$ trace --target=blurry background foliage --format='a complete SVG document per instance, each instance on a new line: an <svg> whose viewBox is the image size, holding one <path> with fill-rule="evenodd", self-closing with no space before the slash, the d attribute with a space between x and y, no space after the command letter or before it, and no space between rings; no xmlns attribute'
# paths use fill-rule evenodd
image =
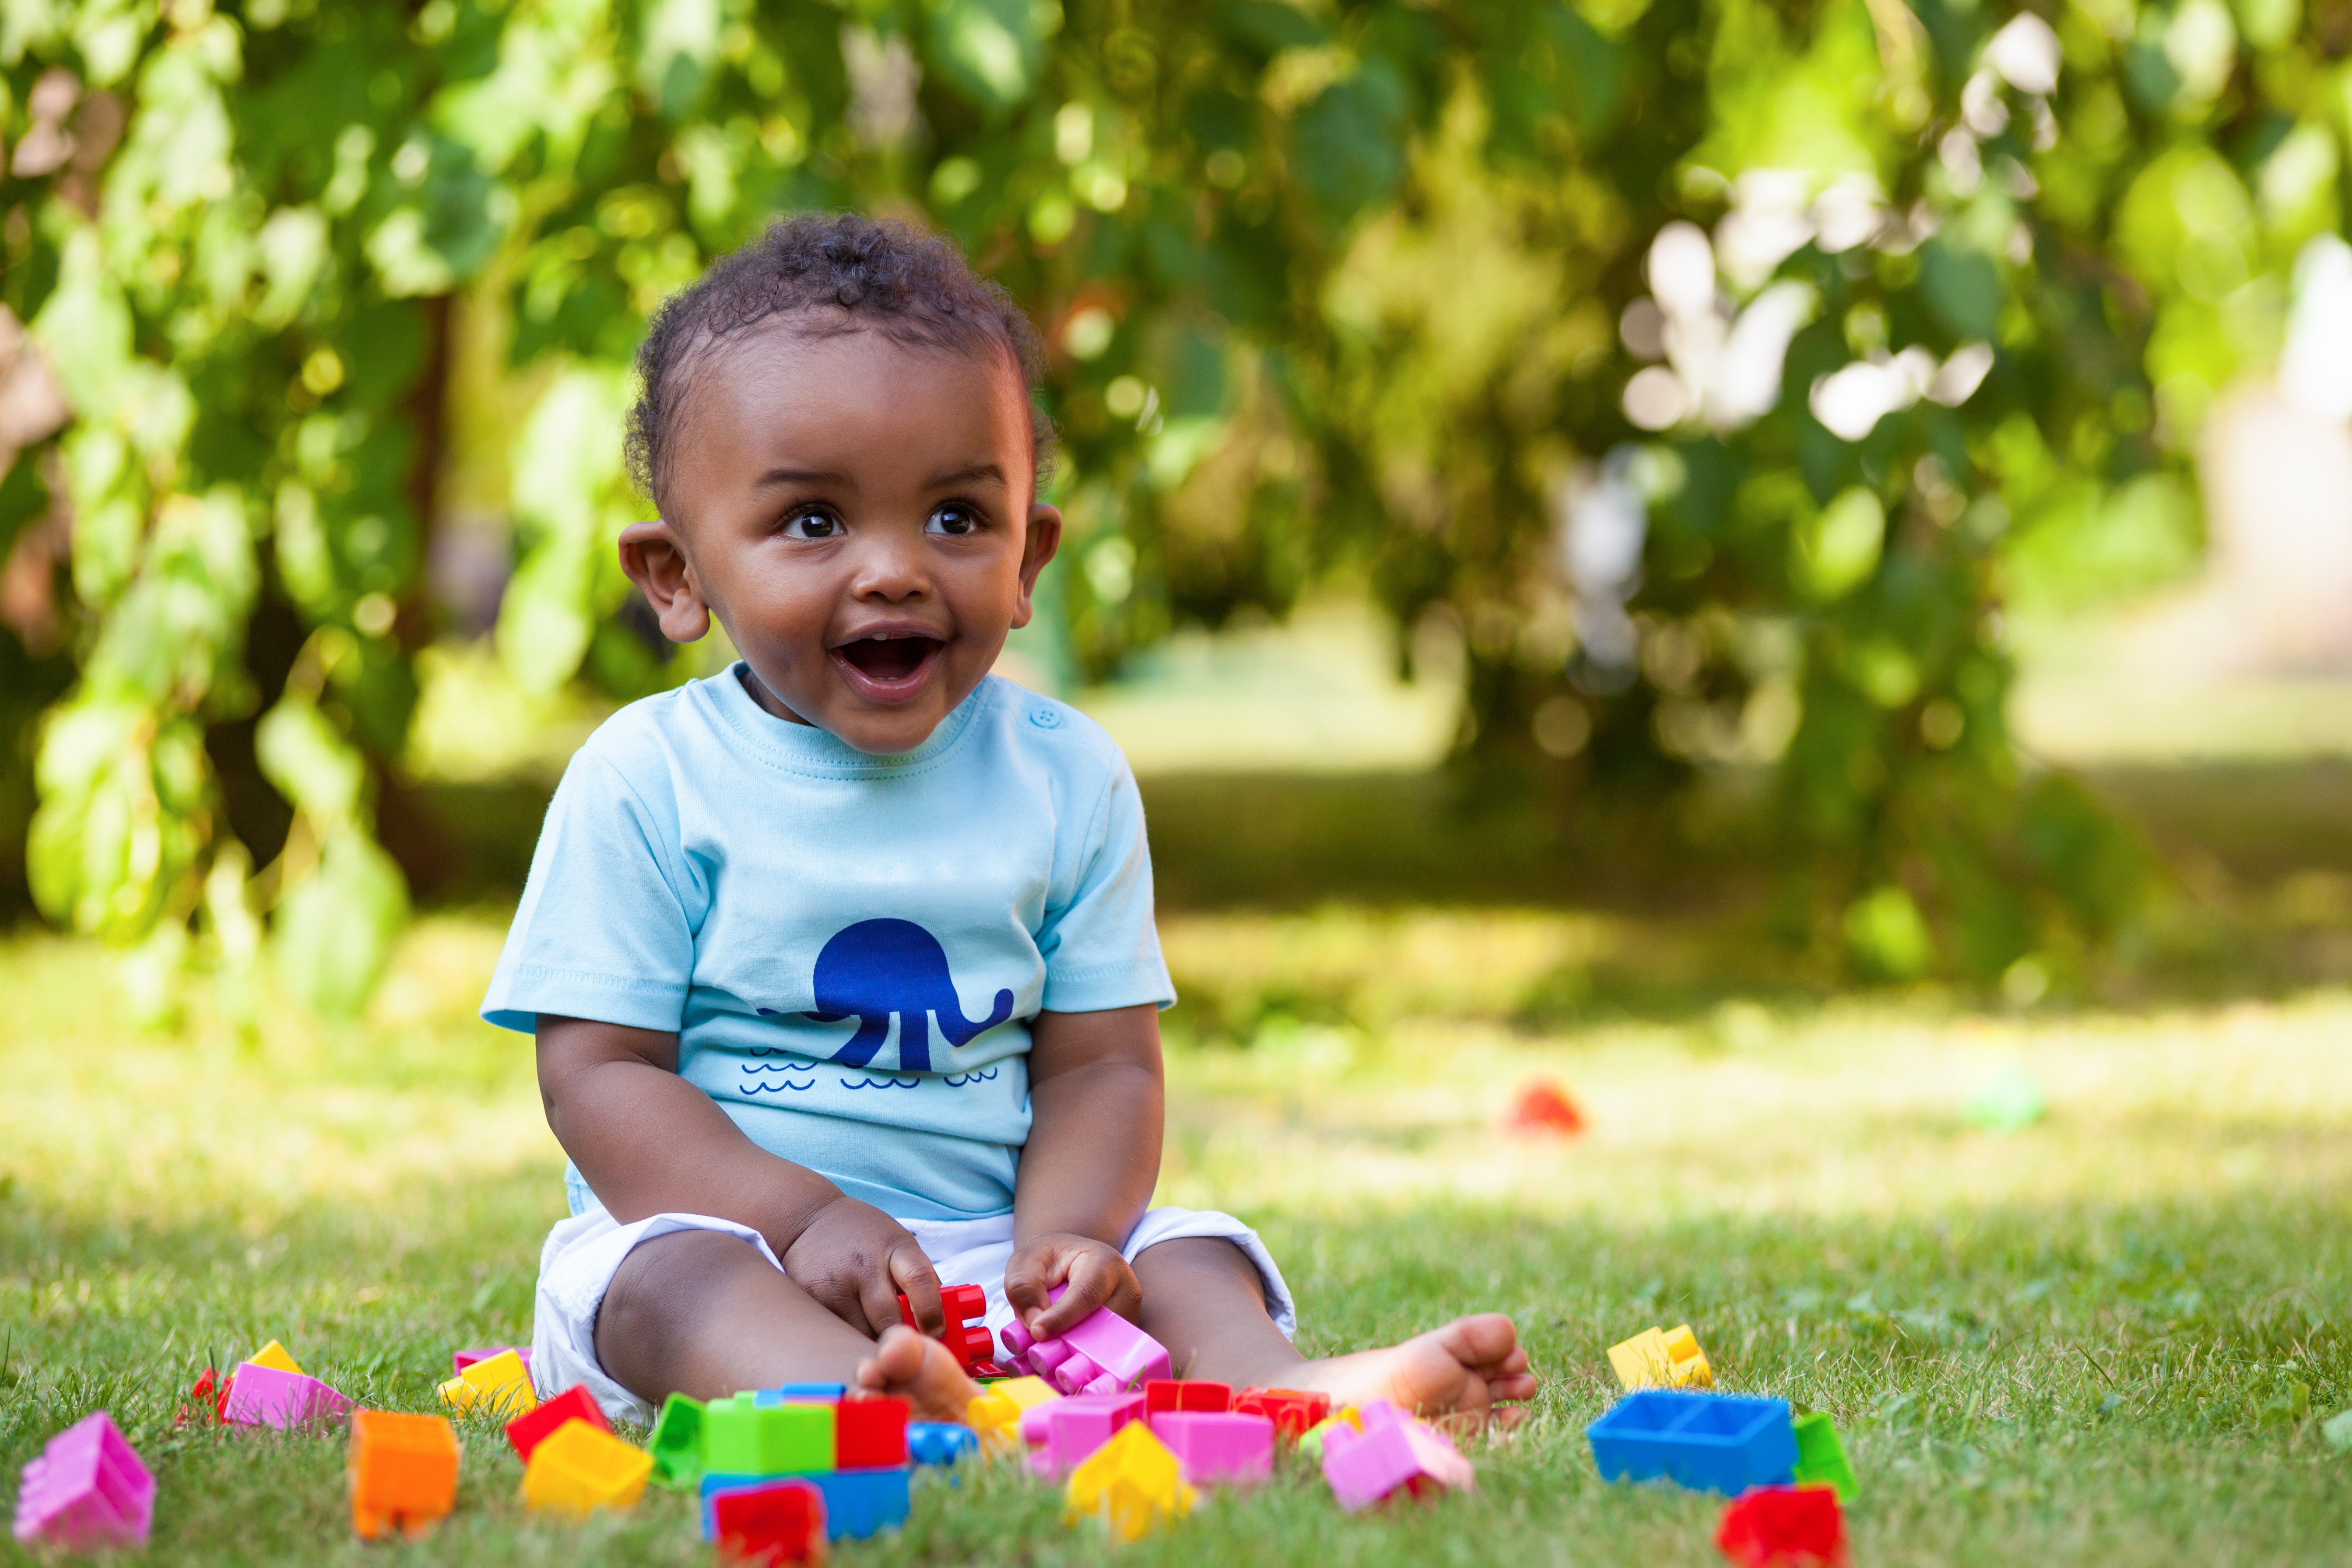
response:
<svg viewBox="0 0 2352 1568"><path fill-rule="evenodd" d="M2277 360L2305 269L2341 248L2352 1L1652 0L8 0L0 5L0 355L1 835L50 918L120 944L155 1016L194 963L241 995L267 960L315 1007L348 1011L370 987L435 837L399 768L429 650L467 619L424 587L432 532L461 520L451 473L499 474L515 569L494 609L497 655L521 692L641 694L713 667L709 649L669 653L630 613L612 538L644 510L619 461L629 356L650 310L782 209L850 206L917 216L950 232L1032 310L1049 340L1068 533L1055 609L1072 672L1099 678L1181 624L1287 609L1313 584L1367 584L1411 650L1458 647L1467 693L1457 758L1486 795L1657 802L1705 767L1771 764L1785 826L1788 932L1808 950L1890 977L2070 963L2127 917L2148 875L2134 847L2062 775L2021 772L2004 726L2004 602L2067 605L2178 574L2202 542L2185 458L2217 387Z"/></svg>

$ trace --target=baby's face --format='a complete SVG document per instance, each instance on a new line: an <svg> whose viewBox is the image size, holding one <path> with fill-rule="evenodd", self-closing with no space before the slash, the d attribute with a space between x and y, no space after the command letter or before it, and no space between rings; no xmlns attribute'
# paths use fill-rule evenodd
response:
<svg viewBox="0 0 2352 1568"><path fill-rule="evenodd" d="M1033 457L1026 396L1007 356L901 346L870 331L813 338L779 321L721 350L690 372L672 455L665 521L682 544L691 587L728 632L763 689L752 694L777 716L818 725L866 753L898 753L919 745L988 673L1010 629L1028 623L1035 576L1058 544L1060 520L1054 508L1032 505Z"/></svg>

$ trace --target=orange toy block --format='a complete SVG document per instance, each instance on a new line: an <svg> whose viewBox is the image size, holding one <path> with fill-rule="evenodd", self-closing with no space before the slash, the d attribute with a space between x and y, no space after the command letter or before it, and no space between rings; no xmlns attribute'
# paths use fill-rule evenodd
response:
<svg viewBox="0 0 2352 1568"><path fill-rule="evenodd" d="M411 1538L423 1534L453 1510L462 1450L451 1422L441 1416L362 1410L353 1413L347 1463L354 1531L363 1539L374 1540L394 1527Z"/></svg>

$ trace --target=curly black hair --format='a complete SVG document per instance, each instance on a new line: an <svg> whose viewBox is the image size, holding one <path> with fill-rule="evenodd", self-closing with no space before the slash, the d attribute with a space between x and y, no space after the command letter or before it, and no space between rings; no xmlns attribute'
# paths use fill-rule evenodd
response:
<svg viewBox="0 0 2352 1568"><path fill-rule="evenodd" d="M1028 392L1033 457L1041 486L1050 466L1055 433L1039 405L1045 360L1038 334L1022 309L1001 286L975 275L953 243L904 222L847 214L805 214L776 220L760 237L715 263L699 279L667 300L655 315L635 359L641 388L630 413L625 449L632 477L642 493L659 501L667 479L673 437L697 363L713 349L783 313L807 316L803 330L818 336L871 329L900 343L966 353L1006 353Z"/></svg>

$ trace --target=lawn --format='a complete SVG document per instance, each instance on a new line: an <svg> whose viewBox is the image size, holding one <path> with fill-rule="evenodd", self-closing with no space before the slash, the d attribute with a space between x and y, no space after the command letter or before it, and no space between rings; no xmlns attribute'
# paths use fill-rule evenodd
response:
<svg viewBox="0 0 2352 1568"><path fill-rule="evenodd" d="M1585 1008L1538 1031L1523 1003L1569 973L1659 947L1629 915L1387 904L1276 913L1176 912L1165 923L1171 958L1193 1001L1171 1017L1173 1102L1163 1198L1227 1206L1262 1226L1292 1279L1311 1349L1356 1347L1485 1306L1514 1312L1548 1384L1528 1421L1509 1442L1476 1444L1477 1494L1348 1521L1303 1471L1254 1494L1222 1497L1121 1561L1712 1563L1713 1500L1599 1482L1581 1430L1612 1398L1605 1346L1651 1323L1692 1322L1729 1388L1774 1392L1834 1414L1864 1489L1850 1513L1858 1563L2341 1562L2351 1457L2327 1446L2318 1423L2352 1400L2351 994L2326 986L2214 1004L1988 1015L1937 994ZM0 950L0 1457L11 1475L47 1435L93 1406L110 1407L161 1475L157 1561L236 1563L386 1558L477 1563L706 1562L684 1499L656 1493L628 1517L574 1527L526 1517L514 1497L520 1469L491 1426L471 1426L460 1513L426 1543L363 1550L349 1534L337 1439L173 1426L177 1399L197 1373L273 1337L363 1403L424 1410L455 1346L526 1339L538 1243L561 1206L557 1152L540 1115L525 1044L471 1020L501 931L497 914L455 912L419 924L363 1025L323 1029L273 1012L249 1039L222 1031L199 1000L180 1035L141 1036L119 1011L108 960L88 945L27 933ZM1097 1560L1106 1548L1061 1526L1051 1492L998 1469L922 1486L904 1534L841 1552L844 1563ZM1572 1085L1592 1124L1580 1140L1532 1143L1496 1131L1510 1095L1537 1075ZM1960 1109L1984 1078L2022 1063L2048 1092L2049 1115L2006 1137L1971 1128Z"/></svg>

